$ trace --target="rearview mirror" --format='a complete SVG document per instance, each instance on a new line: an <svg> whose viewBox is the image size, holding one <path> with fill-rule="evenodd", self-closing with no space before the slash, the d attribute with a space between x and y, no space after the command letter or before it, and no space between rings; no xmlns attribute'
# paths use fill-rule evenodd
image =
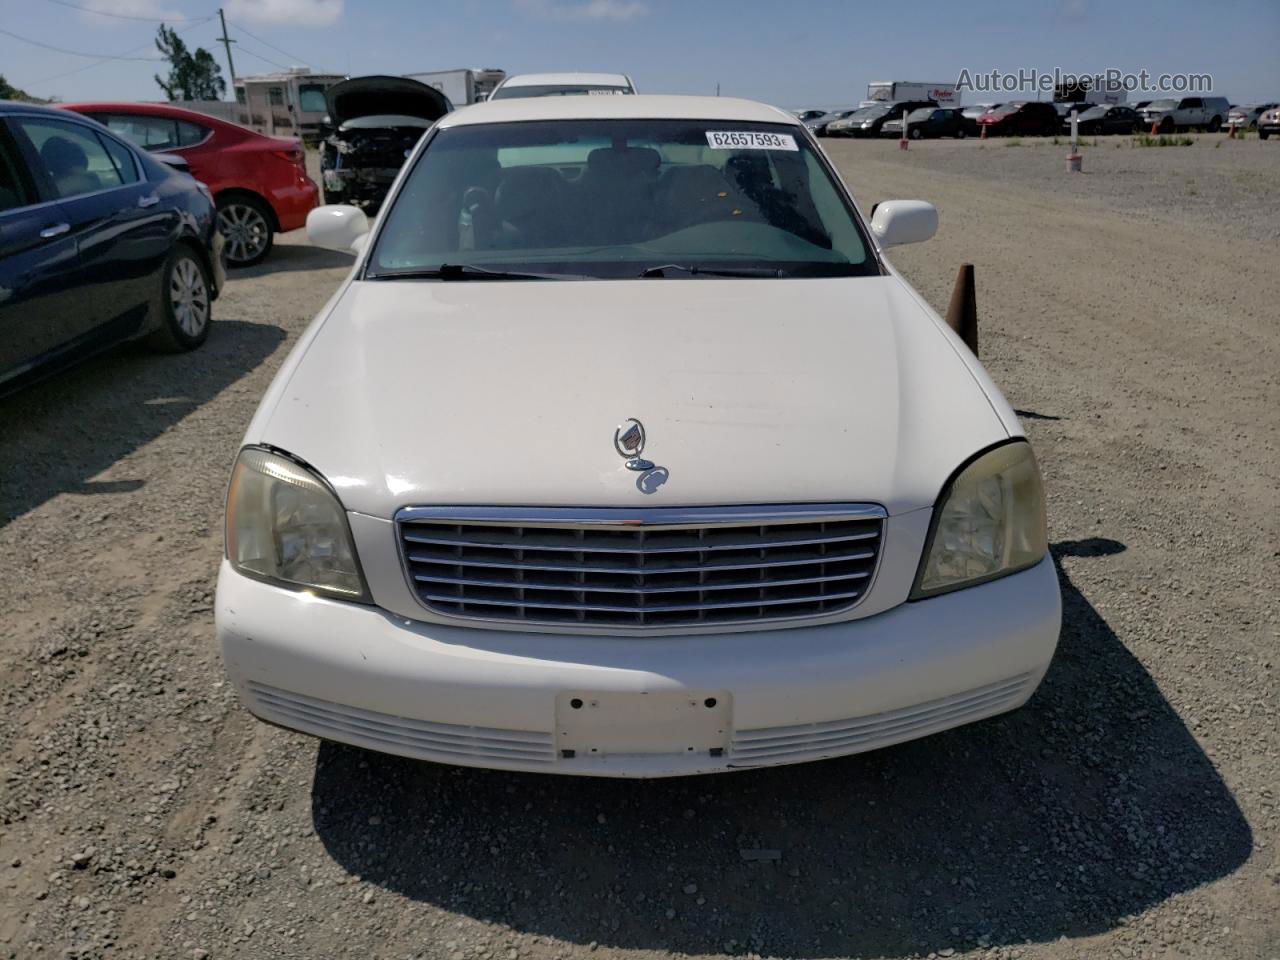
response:
<svg viewBox="0 0 1280 960"><path fill-rule="evenodd" d="M359 208L349 205L324 205L311 210L307 218L306 225L308 240L313 246L349 254L359 254L364 248L369 230L369 222L365 213Z"/></svg>
<svg viewBox="0 0 1280 960"><path fill-rule="evenodd" d="M877 204L872 214L871 229L881 247L886 247L929 240L936 232L938 223L937 210L932 204L917 200L892 200Z"/></svg>

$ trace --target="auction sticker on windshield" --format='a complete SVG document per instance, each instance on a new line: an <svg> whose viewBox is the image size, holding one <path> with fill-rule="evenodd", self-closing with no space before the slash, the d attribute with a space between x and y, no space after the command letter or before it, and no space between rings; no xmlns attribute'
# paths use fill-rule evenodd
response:
<svg viewBox="0 0 1280 960"><path fill-rule="evenodd" d="M798 147L792 135L755 131L706 131L706 136L709 146L714 149L756 149L798 151Z"/></svg>

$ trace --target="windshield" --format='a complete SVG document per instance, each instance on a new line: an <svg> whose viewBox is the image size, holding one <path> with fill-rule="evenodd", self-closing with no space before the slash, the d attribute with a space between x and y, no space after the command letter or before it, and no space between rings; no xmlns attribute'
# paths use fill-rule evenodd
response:
<svg viewBox="0 0 1280 960"><path fill-rule="evenodd" d="M624 95L634 93L629 86L584 84L532 84L530 85L504 86L493 93L489 99L522 98L548 96L590 95Z"/></svg>
<svg viewBox="0 0 1280 960"><path fill-rule="evenodd" d="M908 116L908 122L917 122L929 119L932 117L935 111L934 108L928 107L923 108L919 108L911 112ZM946 115L942 114L939 119Z"/></svg>
<svg viewBox="0 0 1280 960"><path fill-rule="evenodd" d="M669 267L657 275L689 277L714 271L752 270L774 276L847 276L879 273L860 228L819 153L789 125L695 120L557 120L458 126L436 132L387 211L365 272L370 279L440 270L442 266L594 278L634 278L653 268ZM468 271L468 279L484 279L478 271Z"/></svg>
<svg viewBox="0 0 1280 960"><path fill-rule="evenodd" d="M304 112L326 113L327 109L324 86L319 84L301 84L298 89L299 97L299 107Z"/></svg>
<svg viewBox="0 0 1280 960"><path fill-rule="evenodd" d="M1147 106L1153 109L1171 109L1176 107L1177 101L1170 99L1161 99L1150 101Z"/></svg>

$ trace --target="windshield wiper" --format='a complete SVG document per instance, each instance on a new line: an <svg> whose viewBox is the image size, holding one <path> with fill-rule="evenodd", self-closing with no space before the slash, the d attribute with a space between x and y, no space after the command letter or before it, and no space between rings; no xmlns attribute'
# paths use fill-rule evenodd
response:
<svg viewBox="0 0 1280 960"><path fill-rule="evenodd" d="M399 270L368 274L366 279L375 280L419 279L433 279L447 281L486 280L592 280L597 278L589 276L563 273L540 273L517 271L498 270L467 264L441 264L438 268Z"/></svg>
<svg viewBox="0 0 1280 960"><path fill-rule="evenodd" d="M671 263L646 268L639 276L643 278L661 278L665 276L666 271L682 272L694 276L761 278L782 278L790 275L785 271L775 268L754 267L732 268L714 268L676 264Z"/></svg>

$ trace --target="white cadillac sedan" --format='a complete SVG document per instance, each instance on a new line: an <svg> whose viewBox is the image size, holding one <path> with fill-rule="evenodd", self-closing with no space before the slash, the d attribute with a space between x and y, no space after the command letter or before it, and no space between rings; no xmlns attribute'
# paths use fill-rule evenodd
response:
<svg viewBox="0 0 1280 960"><path fill-rule="evenodd" d="M832 757L882 747L1011 710L1027 701L1049 666L1060 627L1060 591L1048 552L1039 468L1013 412L972 354L883 257L887 246L929 238L937 226L933 207L913 200L881 203L869 224L802 123L782 110L734 99L634 96L496 100L446 115L417 145L372 227L355 207L319 207L307 224L314 243L356 253L356 267L287 358L251 423L230 480L216 625L227 670L248 710L264 720L329 739L426 760L527 771L637 777L719 772Z"/></svg>

